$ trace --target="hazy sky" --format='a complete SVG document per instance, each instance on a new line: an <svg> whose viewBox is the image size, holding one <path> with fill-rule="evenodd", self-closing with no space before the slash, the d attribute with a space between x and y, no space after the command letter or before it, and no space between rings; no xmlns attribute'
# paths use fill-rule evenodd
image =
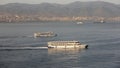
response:
<svg viewBox="0 0 120 68"><path fill-rule="evenodd" d="M43 2L56 3L64 4L69 3L76 1L84 1L82 2L91 1L102 1L114 3L116 4L120 4L120 0L0 0L0 4L13 3L24 3L37 4L43 3Z"/></svg>

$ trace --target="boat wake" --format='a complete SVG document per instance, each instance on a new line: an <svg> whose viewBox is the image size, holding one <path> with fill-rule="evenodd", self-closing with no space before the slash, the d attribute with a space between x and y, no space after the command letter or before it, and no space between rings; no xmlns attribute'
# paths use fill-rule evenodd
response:
<svg viewBox="0 0 120 68"><path fill-rule="evenodd" d="M0 36L0 39L4 39L13 38L24 38L28 37L29 38L34 36Z"/></svg>
<svg viewBox="0 0 120 68"><path fill-rule="evenodd" d="M48 49L48 47L0 47L0 50L35 50L44 49Z"/></svg>

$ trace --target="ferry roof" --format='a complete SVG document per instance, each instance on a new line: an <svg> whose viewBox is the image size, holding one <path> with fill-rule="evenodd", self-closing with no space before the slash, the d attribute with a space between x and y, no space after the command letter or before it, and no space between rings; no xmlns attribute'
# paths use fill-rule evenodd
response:
<svg viewBox="0 0 120 68"><path fill-rule="evenodd" d="M35 32L38 33L54 33L52 32Z"/></svg>
<svg viewBox="0 0 120 68"><path fill-rule="evenodd" d="M73 43L80 42L78 41L74 41L76 40L72 41L51 41L47 43L57 43L62 42L69 43L67 42Z"/></svg>

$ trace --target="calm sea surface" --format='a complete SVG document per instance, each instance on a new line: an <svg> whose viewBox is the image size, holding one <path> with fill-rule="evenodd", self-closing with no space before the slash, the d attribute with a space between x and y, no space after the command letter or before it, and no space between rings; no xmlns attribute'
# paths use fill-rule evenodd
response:
<svg viewBox="0 0 120 68"><path fill-rule="evenodd" d="M95 24L91 23L79 24L79 25L75 23L70 22L66 23L56 22L57 23L47 22L45 23L19 23L21 24L14 23L6 24L0 23L0 68L120 68L120 23L113 23ZM1 47L32 47L47 46L47 42L50 41L54 41L56 40L77 40L81 42L89 45L88 49L82 49L84 50L76 49L71 49L73 50L68 49L58 50L60 49L54 50L56 49L49 49L29 50L25 49L21 50L2 50ZM52 31L58 34L58 36L57 37L41 38L34 38L33 35L34 32L45 32L47 31Z"/></svg>

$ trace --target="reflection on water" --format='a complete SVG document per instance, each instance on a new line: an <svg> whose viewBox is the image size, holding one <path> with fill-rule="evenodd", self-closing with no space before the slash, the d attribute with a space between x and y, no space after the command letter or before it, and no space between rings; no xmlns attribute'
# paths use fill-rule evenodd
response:
<svg viewBox="0 0 120 68"><path fill-rule="evenodd" d="M58 49L59 48L48 48L48 54L52 54L61 53L74 54L80 53L83 49L79 48L70 48L66 49L62 48Z"/></svg>

